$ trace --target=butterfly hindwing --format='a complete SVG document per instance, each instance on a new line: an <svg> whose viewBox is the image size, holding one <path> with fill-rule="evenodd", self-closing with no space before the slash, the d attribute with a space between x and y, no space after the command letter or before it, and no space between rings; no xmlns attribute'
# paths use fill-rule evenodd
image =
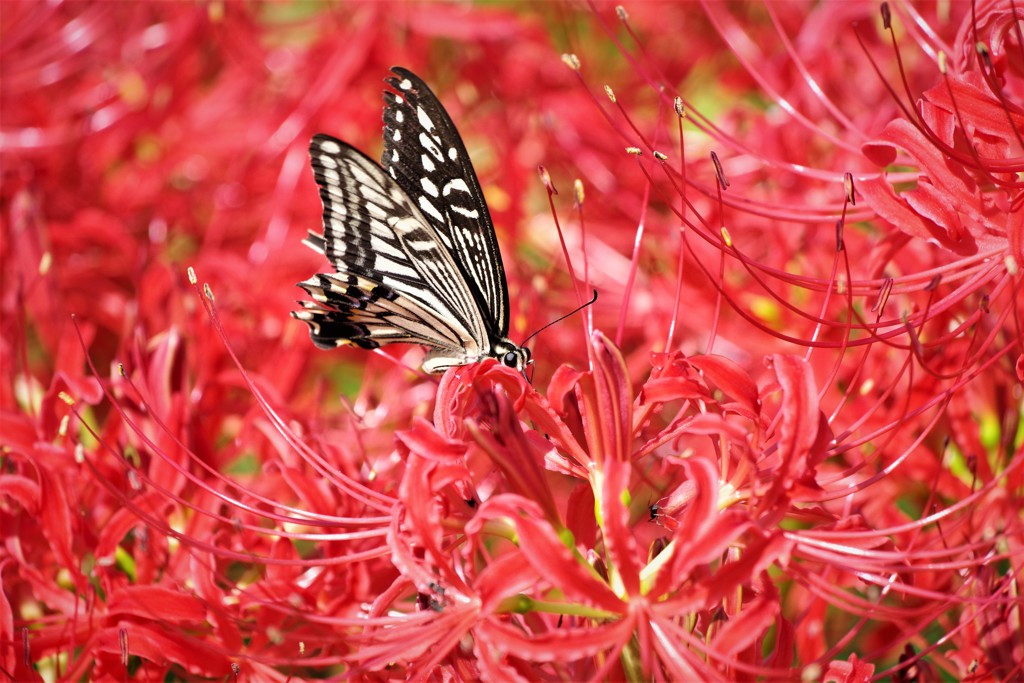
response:
<svg viewBox="0 0 1024 683"><path fill-rule="evenodd" d="M478 180L464 145L452 121L438 99L423 81L406 69L395 67L386 81L395 91L385 93L383 165L391 176L417 201L417 206L434 227L463 273L482 311L490 334L495 337L507 336L509 300L506 278L494 229Z"/></svg>

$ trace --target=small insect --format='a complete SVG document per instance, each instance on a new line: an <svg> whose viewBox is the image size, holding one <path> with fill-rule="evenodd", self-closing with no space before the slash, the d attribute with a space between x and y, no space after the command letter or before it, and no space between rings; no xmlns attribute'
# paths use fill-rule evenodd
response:
<svg viewBox="0 0 1024 683"><path fill-rule="evenodd" d="M327 349L350 343L369 350L397 342L417 343L430 348L422 367L430 373L491 358L522 372L531 361L529 349L509 341L509 298L507 282L493 225L476 175L459 134L439 100L421 79L405 68L395 67L385 82L392 88L384 93L384 148L380 165L347 143L325 134L314 135L310 147L311 162L323 205L323 235L311 231L304 243L327 257L336 272L318 274L299 284L313 300L300 302L302 309L291 314L308 325L314 345Z"/></svg>
<svg viewBox="0 0 1024 683"><path fill-rule="evenodd" d="M649 515L649 522L656 522L661 515L662 506L657 503L648 505Z"/></svg>

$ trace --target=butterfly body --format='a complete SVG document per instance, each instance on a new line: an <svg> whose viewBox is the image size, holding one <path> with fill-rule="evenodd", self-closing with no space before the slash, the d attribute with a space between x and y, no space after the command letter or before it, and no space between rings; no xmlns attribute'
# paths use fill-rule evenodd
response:
<svg viewBox="0 0 1024 683"><path fill-rule="evenodd" d="M420 79L406 69L394 68L385 100L382 165L346 143L327 135L315 135L310 146L311 163L323 204L323 235L311 232L305 243L327 257L337 272L317 274L299 285L313 298L292 315L308 324L313 342L322 349L351 344L370 349L397 342L422 344L430 349L422 364L425 371L434 372L491 358L522 371L530 361L529 350L509 340L509 301L507 283L494 230L480 186L459 134L438 99Z"/></svg>

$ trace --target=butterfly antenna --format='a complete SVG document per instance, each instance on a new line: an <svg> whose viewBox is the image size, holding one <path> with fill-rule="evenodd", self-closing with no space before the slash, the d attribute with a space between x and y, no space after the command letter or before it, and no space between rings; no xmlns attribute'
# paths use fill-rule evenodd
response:
<svg viewBox="0 0 1024 683"><path fill-rule="evenodd" d="M596 302L598 297L598 293L596 289L594 289L592 299L584 303L573 310L550 322L534 332L523 341L519 346L525 346L531 339L535 337L541 332L555 324L564 320L588 307Z"/></svg>

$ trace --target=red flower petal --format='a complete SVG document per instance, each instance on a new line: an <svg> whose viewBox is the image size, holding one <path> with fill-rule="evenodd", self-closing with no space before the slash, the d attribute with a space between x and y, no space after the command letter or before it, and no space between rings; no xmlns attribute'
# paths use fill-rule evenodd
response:
<svg viewBox="0 0 1024 683"><path fill-rule="evenodd" d="M716 650L722 654L733 655L749 647L762 638L769 627L773 625L780 610L780 605L776 597L759 596L750 602L744 605L739 614L730 617L714 639L713 644Z"/></svg>
<svg viewBox="0 0 1024 683"><path fill-rule="evenodd" d="M0 478L0 496L5 496L14 500L27 512L31 514L37 513L39 509L41 493L39 485L34 481L26 477L14 474L6 474Z"/></svg>
<svg viewBox="0 0 1024 683"><path fill-rule="evenodd" d="M507 653L531 661L545 662L556 661L570 661L593 655L629 641L634 627L632 619L626 618L602 625L570 630L550 630L542 636L529 637L523 635L522 629L491 620L481 623L474 632L494 653Z"/></svg>
<svg viewBox="0 0 1024 683"><path fill-rule="evenodd" d="M558 367L548 385L546 394L548 402L560 415L564 415L564 405L566 396L573 392L584 373L565 365Z"/></svg>
<svg viewBox="0 0 1024 683"><path fill-rule="evenodd" d="M607 546L608 556L623 583L627 596L637 596L640 592L640 572L642 568L639 559L641 555L630 524L630 510L623 500L623 495L628 489L632 472L632 468L629 462L609 461L604 464L604 477L602 483L601 507L603 538Z"/></svg>
<svg viewBox="0 0 1024 683"><path fill-rule="evenodd" d="M230 662L222 655L218 656L216 652L209 648L198 648L187 636L181 635L173 636L169 633L161 632L143 625L131 623L122 623L116 626L104 629L96 634L96 650L121 656L121 633L123 629L127 636L127 655L137 656L162 666L174 663L181 665L191 672L206 676L225 677L230 675Z"/></svg>
<svg viewBox="0 0 1024 683"><path fill-rule="evenodd" d="M113 615L132 615L154 620L178 624L200 623L206 620L206 607L202 601L179 590L153 585L131 585L115 590L111 595L107 603L109 613Z"/></svg>
<svg viewBox="0 0 1024 683"><path fill-rule="evenodd" d="M443 435L429 422L419 417L415 417L410 428L401 431L396 434L396 438L410 451L424 458L441 462L460 461L465 457L467 447L463 442L449 439Z"/></svg>
<svg viewBox="0 0 1024 683"><path fill-rule="evenodd" d="M589 375L592 382L592 392L587 392L596 399L588 408L585 418L593 422L587 430L588 435L600 435L600 443L590 443L592 456L599 462L604 458L608 458L623 461L629 458L632 438L633 392L624 361L618 349L599 332L595 330L590 343L593 371Z"/></svg>
<svg viewBox="0 0 1024 683"><path fill-rule="evenodd" d="M481 610L482 614L491 614L503 600L530 588L540 577L521 552L512 552L496 558L482 570L474 582L474 587L478 592L482 603Z"/></svg>
<svg viewBox="0 0 1024 683"><path fill-rule="evenodd" d="M664 377L647 380L641 389L640 398L641 404L645 405L669 402L675 400L707 400L711 398L709 392L695 381L682 377Z"/></svg>
<svg viewBox="0 0 1024 683"><path fill-rule="evenodd" d="M758 388L756 383L742 367L730 359L722 356L710 354L692 356L687 359L689 363L703 372L707 379L729 396L733 398L748 410L750 415L758 415L760 408L760 401Z"/></svg>
<svg viewBox="0 0 1024 683"><path fill-rule="evenodd" d="M832 660L823 678L823 683L870 683L875 669L874 665L859 660L855 654L851 654L849 661Z"/></svg>
<svg viewBox="0 0 1024 683"><path fill-rule="evenodd" d="M72 543L76 536L75 531L76 523L71 511L71 502L68 497L63 481L47 469L39 468L43 504L40 519L43 533L57 557L61 567L71 570L73 579L80 590L86 590L85 578L80 573L80 559L73 550Z"/></svg>
<svg viewBox="0 0 1024 683"><path fill-rule="evenodd" d="M769 359L782 391L780 410L782 416L778 439L779 454L782 462L774 487L787 487L793 482L804 478L808 466L814 465L810 460L812 448L817 440L821 424L818 394L811 367L804 359L789 355L776 354Z"/></svg>
<svg viewBox="0 0 1024 683"><path fill-rule="evenodd" d="M539 514L523 515L519 510L515 510L513 520L519 534L520 545L529 562L548 580L562 589L569 598L612 612L621 612L625 610L625 605L606 584L595 576L567 546L553 528ZM513 509L508 509L509 516L513 516Z"/></svg>

